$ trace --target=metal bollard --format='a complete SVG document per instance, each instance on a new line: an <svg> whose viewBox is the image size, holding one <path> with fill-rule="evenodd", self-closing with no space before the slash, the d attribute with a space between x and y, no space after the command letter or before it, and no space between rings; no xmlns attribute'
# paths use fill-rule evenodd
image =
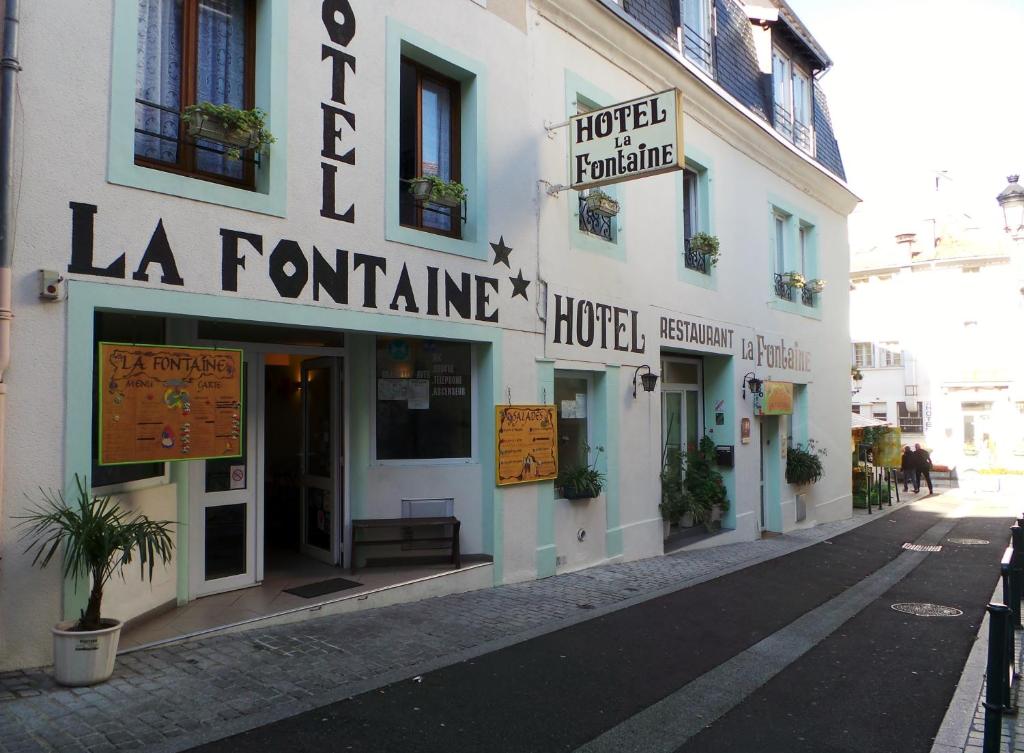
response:
<svg viewBox="0 0 1024 753"><path fill-rule="evenodd" d="M1009 666L1007 664L1007 636L1012 634L1009 629L1010 611L1008 607L1001 604L991 603L986 607L989 617L989 637L986 676L986 685L983 748L983 753L996 753L1000 750L1002 735L1002 717L1008 701Z"/></svg>

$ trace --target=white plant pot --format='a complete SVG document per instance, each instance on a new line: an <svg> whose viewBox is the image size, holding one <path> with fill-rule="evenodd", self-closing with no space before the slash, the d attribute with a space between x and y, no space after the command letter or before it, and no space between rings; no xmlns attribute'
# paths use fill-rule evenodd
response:
<svg viewBox="0 0 1024 753"><path fill-rule="evenodd" d="M113 619L104 619L102 623L110 625L97 631L75 631L71 630L77 621L67 621L59 623L53 628L54 668L55 679L59 684L67 686L88 686L105 681L112 676L122 623Z"/></svg>

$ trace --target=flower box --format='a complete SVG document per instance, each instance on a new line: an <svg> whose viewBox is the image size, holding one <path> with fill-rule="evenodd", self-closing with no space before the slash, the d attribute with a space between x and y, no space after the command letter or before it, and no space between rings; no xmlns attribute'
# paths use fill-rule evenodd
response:
<svg viewBox="0 0 1024 753"><path fill-rule="evenodd" d="M588 211L607 217L614 217L620 212L620 205L618 201L602 191L591 191L586 198L586 206Z"/></svg>

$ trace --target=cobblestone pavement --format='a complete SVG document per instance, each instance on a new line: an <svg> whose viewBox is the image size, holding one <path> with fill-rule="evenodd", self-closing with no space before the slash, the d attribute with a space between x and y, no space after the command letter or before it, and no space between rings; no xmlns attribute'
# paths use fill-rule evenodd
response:
<svg viewBox="0 0 1024 753"><path fill-rule="evenodd" d="M0 752L59 751L106 753L125 750L178 751L452 664L800 549L880 517L857 514L852 520L832 523L778 537L608 565L544 579L358 612L192 640L119 656L113 679L96 687L69 689L56 686L46 669L0 674Z"/></svg>

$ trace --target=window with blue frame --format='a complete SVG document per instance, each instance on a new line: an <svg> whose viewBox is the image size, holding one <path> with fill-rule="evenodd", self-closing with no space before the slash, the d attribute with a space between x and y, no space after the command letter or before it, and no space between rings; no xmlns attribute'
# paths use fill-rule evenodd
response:
<svg viewBox="0 0 1024 753"><path fill-rule="evenodd" d="M254 97L255 38L256 0L140 0L137 37L135 127L135 164L239 187L254 187L257 155L249 148L234 156L230 147L216 141L190 136L190 127L183 114L188 106L205 102L217 105L229 104L238 109L252 109Z"/></svg>

